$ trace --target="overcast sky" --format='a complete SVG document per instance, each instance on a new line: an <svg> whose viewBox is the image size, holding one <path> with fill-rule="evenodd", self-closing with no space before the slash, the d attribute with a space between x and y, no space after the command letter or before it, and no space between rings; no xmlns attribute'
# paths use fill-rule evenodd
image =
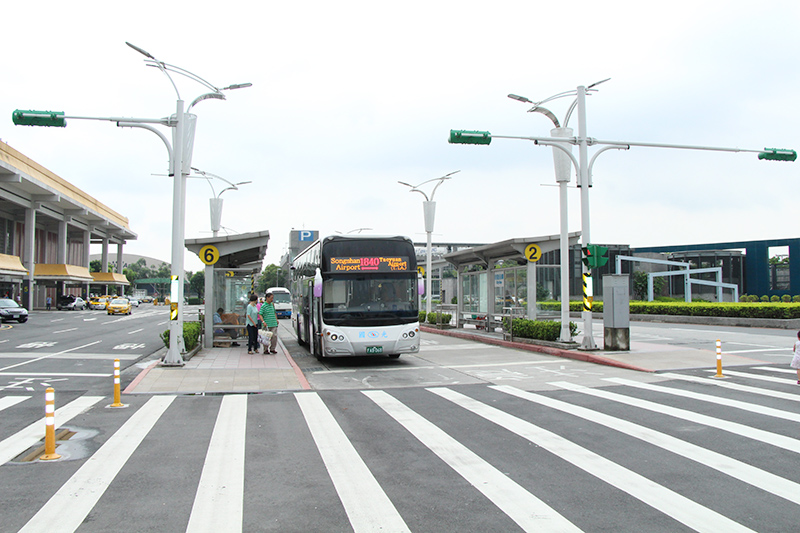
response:
<svg viewBox="0 0 800 533"><path fill-rule="evenodd" d="M222 225L235 233L269 230L271 236L265 264L277 263L287 246L290 229L311 229L326 234L370 227L377 234L402 234L424 243L422 198L396 182L418 183L457 170L462 171L438 189L434 241L490 243L512 238L559 234L559 216L551 150L522 140L495 139L490 146L448 145L449 129L477 129L510 136L549 136L551 121L505 95L516 92L535 101L610 77L587 100L588 136L603 140L653 142L759 149L769 147L800 149L799 73L800 5L795 1L550 2L524 1L441 1L171 2L16 2L3 7L3 84L0 93L0 139L127 217L139 240L128 243L126 252L170 260L172 192L163 142L145 130L117 128L112 122L69 120L66 129L13 126L13 109L49 109L79 116L165 117L175 112L176 92L164 74L144 64L145 58L124 44L128 40L163 61L194 73L218 87L250 81L252 88L226 92L227 101L207 100L194 107L198 120L192 165L233 182L253 181L224 194ZM637 148L602 153L595 162L591 200L591 241L642 246L796 237L800 205L800 163L760 162L755 154ZM210 237L208 181L193 178L188 184L186 238ZM579 190L570 189L569 231L581 230ZM175 77L186 105L206 90L198 83ZM571 97L546 104L563 122ZM186 252L186 269L197 270L203 266L194 254Z"/></svg>

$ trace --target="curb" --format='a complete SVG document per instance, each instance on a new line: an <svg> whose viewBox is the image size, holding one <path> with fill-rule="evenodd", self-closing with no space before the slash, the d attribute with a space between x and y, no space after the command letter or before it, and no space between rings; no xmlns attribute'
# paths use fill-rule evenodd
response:
<svg viewBox="0 0 800 533"><path fill-rule="evenodd" d="M591 352L586 352L567 350L546 346L531 344L516 343L461 331L449 330L442 330L435 328L431 328L424 326L420 326L420 330L425 332L485 343L488 344L521 350L543 353L554 356L627 369L641 372L654 373L655 370L645 368L622 362L603 356L595 355Z"/></svg>
<svg viewBox="0 0 800 533"><path fill-rule="evenodd" d="M311 390L311 387L304 375L302 371L293 359L283 344L282 340L278 337L278 344L282 351L284 356L291 365L300 384L303 390Z"/></svg>

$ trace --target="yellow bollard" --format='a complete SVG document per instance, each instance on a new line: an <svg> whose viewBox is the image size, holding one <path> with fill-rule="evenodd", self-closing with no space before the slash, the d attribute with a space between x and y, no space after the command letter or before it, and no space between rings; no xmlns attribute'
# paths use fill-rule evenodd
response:
<svg viewBox="0 0 800 533"><path fill-rule="evenodd" d="M120 378L120 359L115 359L114 364L114 403L108 406L115 408L127 407L127 405L121 403Z"/></svg>
<svg viewBox="0 0 800 533"><path fill-rule="evenodd" d="M722 373L722 359L721 342L718 338L716 341L716 350L717 368L717 372L714 378L722 378L726 377Z"/></svg>
<svg viewBox="0 0 800 533"><path fill-rule="evenodd" d="M48 388L45 395L46 405L46 420L45 451L44 455L40 456L40 460L53 460L61 458L61 455L55 453L56 446L55 443L54 418L54 388Z"/></svg>

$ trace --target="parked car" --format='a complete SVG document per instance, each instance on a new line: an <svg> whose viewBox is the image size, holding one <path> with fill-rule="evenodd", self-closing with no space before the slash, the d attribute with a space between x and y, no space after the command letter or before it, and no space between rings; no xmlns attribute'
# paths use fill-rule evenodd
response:
<svg viewBox="0 0 800 533"><path fill-rule="evenodd" d="M126 298L113 298L109 303L107 307L107 315L118 314L131 314L131 306L130 301Z"/></svg>
<svg viewBox="0 0 800 533"><path fill-rule="evenodd" d="M16 320L20 323L26 322L28 318L28 311L14 300L6 298L0 298L0 321L5 322L11 320Z"/></svg>
<svg viewBox="0 0 800 533"><path fill-rule="evenodd" d="M83 298L72 295L63 295L58 298L57 305L57 310L85 310L88 306L87 302Z"/></svg>

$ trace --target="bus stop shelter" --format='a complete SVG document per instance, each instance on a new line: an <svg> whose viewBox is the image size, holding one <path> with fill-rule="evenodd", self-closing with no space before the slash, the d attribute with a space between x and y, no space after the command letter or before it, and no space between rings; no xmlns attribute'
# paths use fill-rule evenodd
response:
<svg viewBox="0 0 800 533"><path fill-rule="evenodd" d="M493 329L509 308L522 308L524 315L531 319L537 319L537 273L539 262L545 254L560 250L560 235L512 239L462 250L443 255L444 259L456 267L457 275L457 326L461 328L464 324L478 320L488 328ZM522 266L514 269L498 268L498 264L505 261L514 261ZM576 245L580 238L580 232L568 233L568 246ZM560 265L551 263L545 266L552 271L557 271ZM554 295L559 285L553 275ZM569 299L569 294L560 296Z"/></svg>
<svg viewBox="0 0 800 533"><path fill-rule="evenodd" d="M269 231L265 231L199 239L189 239L185 241L186 248L198 255L205 265L204 312L204 348L213 347L213 313L221 307L226 315L238 315L237 323L244 329L244 313L249 299L249 295L253 292L256 278L261 272L263 263L269 240Z"/></svg>

